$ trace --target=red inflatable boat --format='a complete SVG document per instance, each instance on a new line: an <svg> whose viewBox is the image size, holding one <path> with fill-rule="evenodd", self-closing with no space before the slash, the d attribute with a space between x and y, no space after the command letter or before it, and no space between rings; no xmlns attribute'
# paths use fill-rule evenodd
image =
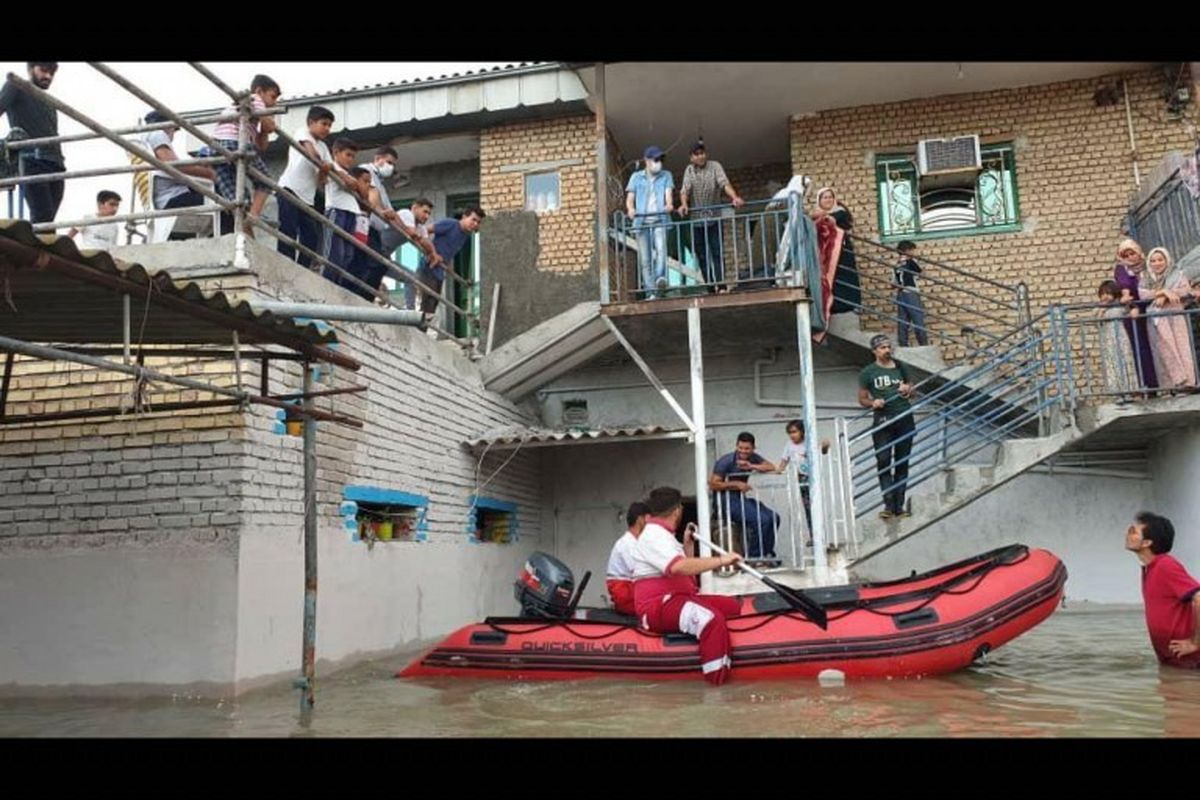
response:
<svg viewBox="0 0 1200 800"><path fill-rule="evenodd" d="M1045 620L1060 603L1067 574L1063 563L1048 551L1013 544L921 575L899 580L807 590L806 594L826 608L829 629L822 630L772 592L742 597L742 615L729 619L734 679L814 677L826 669L840 670L847 678L931 675L958 670ZM617 679L702 679L696 639L684 634L658 635L639 628L635 619L603 609L571 609L573 618L492 618L459 629L399 673L398 677L453 676L533 680L602 677Z"/></svg>

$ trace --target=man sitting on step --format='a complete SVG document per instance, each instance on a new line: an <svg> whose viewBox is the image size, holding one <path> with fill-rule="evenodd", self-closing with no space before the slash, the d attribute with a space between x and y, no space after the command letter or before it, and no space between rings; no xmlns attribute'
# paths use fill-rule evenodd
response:
<svg viewBox="0 0 1200 800"><path fill-rule="evenodd" d="M776 471L776 466L755 452L755 437L749 432L738 433L735 451L725 455L716 461L709 479L709 487L714 493L714 503L720 503L726 519L739 524L743 531L747 562L778 567L781 563L774 550L776 529L780 522L780 515L760 501L745 497L751 489L749 482L750 473L770 473Z"/></svg>

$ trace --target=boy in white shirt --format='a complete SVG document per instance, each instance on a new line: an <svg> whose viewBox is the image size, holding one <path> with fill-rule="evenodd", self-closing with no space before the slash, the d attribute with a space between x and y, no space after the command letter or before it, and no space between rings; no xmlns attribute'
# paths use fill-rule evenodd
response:
<svg viewBox="0 0 1200 800"><path fill-rule="evenodd" d="M316 192L325 184L328 173L332 166L332 157L325 140L329 135L336 116L328 109L321 106L313 106L308 112L305 125L295 131L293 137L308 156L320 162L322 166L318 168L293 148L289 148L287 165L279 181L280 188L286 190L277 194L280 232L314 251L319 249L321 225L302 211L300 203L315 209ZM280 240L277 244L278 252L290 259L295 259L303 266L309 266L311 258L301 251L297 257L295 248Z"/></svg>
<svg viewBox="0 0 1200 800"><path fill-rule="evenodd" d="M87 226L81 230L77 228L71 228L67 235L74 239L77 234L81 234L78 245L81 250L108 250L113 247L117 246L120 229L120 225L115 222ZM96 199L97 209L96 216L88 219L110 217L117 214L122 199L120 195L110 190L103 190L98 193Z"/></svg>

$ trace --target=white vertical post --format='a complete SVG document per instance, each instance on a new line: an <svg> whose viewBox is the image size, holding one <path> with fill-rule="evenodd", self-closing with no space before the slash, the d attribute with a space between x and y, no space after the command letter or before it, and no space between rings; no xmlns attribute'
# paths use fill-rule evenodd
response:
<svg viewBox="0 0 1200 800"><path fill-rule="evenodd" d="M812 533L814 553L814 573L819 584L828 580L828 567L826 553L826 521L824 487L824 478L821 473L822 456L819 444L820 439L817 427L810 309L807 301L796 302L796 311L800 378L807 453L810 461L809 488L812 506Z"/></svg>
<svg viewBox="0 0 1200 800"><path fill-rule="evenodd" d="M707 444L704 394L703 363L699 306L693 303L687 310L690 362L691 388L691 419L693 424L696 503L697 513L697 523L700 535L706 539L710 536L710 515L708 485ZM701 574L701 592L713 593L713 572ZM701 545L698 555L706 557L711 556L711 552L707 546Z"/></svg>

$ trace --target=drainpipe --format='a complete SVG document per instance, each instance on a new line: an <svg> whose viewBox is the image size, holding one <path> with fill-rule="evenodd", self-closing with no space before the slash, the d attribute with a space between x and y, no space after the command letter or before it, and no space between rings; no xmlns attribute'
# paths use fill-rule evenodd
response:
<svg viewBox="0 0 1200 800"><path fill-rule="evenodd" d="M1127 84L1127 80L1123 79L1123 90L1129 138L1132 158L1132 162L1136 188L1140 190L1141 185L1137 151L1132 120L1131 109Z"/></svg>
<svg viewBox="0 0 1200 800"><path fill-rule="evenodd" d="M755 359L753 370L755 401L758 406L784 406L795 407L799 405L796 401L783 398L768 398L763 396L761 366L766 365L775 365L777 361L777 348L771 348L769 358Z"/></svg>

